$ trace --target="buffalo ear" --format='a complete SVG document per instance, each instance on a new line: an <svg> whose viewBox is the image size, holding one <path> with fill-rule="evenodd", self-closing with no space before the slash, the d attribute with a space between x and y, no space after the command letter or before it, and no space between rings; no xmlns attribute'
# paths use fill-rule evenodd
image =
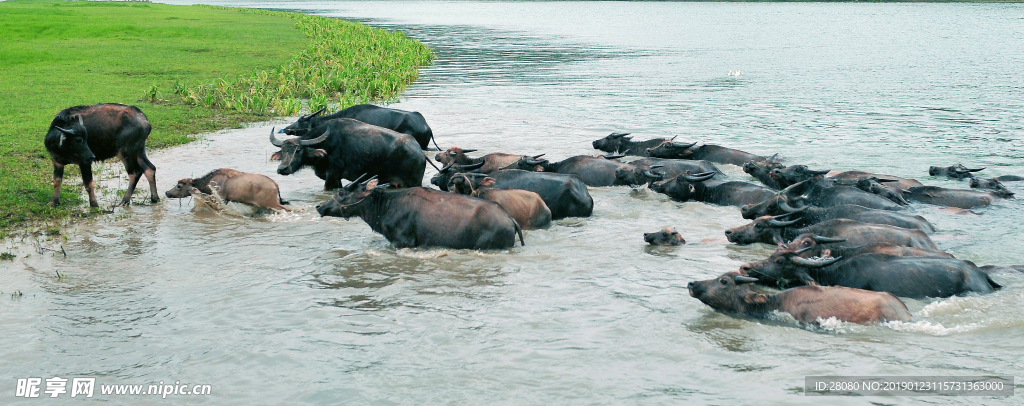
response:
<svg viewBox="0 0 1024 406"><path fill-rule="evenodd" d="M326 156L326 151L322 149L317 149L308 153L310 157L314 157L321 158L325 156Z"/></svg>
<svg viewBox="0 0 1024 406"><path fill-rule="evenodd" d="M365 190L370 191L377 187L378 183L378 179L372 179L366 183Z"/></svg>
<svg viewBox="0 0 1024 406"><path fill-rule="evenodd" d="M282 155L279 153L274 153L270 156L270 160L273 161L277 161L281 159Z"/></svg>
<svg viewBox="0 0 1024 406"><path fill-rule="evenodd" d="M695 189L694 185L690 184L689 186L689 190L691 193L695 193Z"/></svg>
<svg viewBox="0 0 1024 406"><path fill-rule="evenodd" d="M762 304L767 303L767 297L763 294L751 294L744 297L744 302L752 304Z"/></svg>
<svg viewBox="0 0 1024 406"><path fill-rule="evenodd" d="M492 185L497 181L493 178L488 177L483 180L480 185L481 187L490 186Z"/></svg>

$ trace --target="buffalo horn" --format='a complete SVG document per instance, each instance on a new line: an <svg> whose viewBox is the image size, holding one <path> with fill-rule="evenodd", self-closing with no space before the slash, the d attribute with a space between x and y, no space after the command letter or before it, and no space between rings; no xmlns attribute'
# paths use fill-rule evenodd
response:
<svg viewBox="0 0 1024 406"><path fill-rule="evenodd" d="M691 175L688 173L682 175L684 179L690 182L702 182L707 180L711 178L715 175L715 172L708 171L710 172L698 173L700 174Z"/></svg>
<svg viewBox="0 0 1024 406"><path fill-rule="evenodd" d="M443 173L448 171L449 170L455 165L456 165L455 162L452 162L450 163L439 170L439 172Z"/></svg>
<svg viewBox="0 0 1024 406"><path fill-rule="evenodd" d="M474 164L462 165L457 165L457 169L461 171L470 171L478 169L484 166L486 162L482 161ZM450 163L449 167L452 166Z"/></svg>
<svg viewBox="0 0 1024 406"><path fill-rule="evenodd" d="M644 171L643 169L643 174L647 177L654 179L661 179L665 176L662 174L656 173L649 169L645 169Z"/></svg>
<svg viewBox="0 0 1024 406"><path fill-rule="evenodd" d="M798 265L814 268L818 268L827 266L835 263L839 261L841 257L828 258L812 259L805 258L797 256L790 257L790 261Z"/></svg>
<svg viewBox="0 0 1024 406"><path fill-rule="evenodd" d="M672 142L672 146L675 148L685 149L690 148L696 145L697 143L698 142L688 143L690 144Z"/></svg>
<svg viewBox="0 0 1024 406"><path fill-rule="evenodd" d="M845 242L846 240L847 239L828 237L816 235L812 237L814 241L818 242L819 243L832 243Z"/></svg>
<svg viewBox="0 0 1024 406"><path fill-rule="evenodd" d="M275 137L274 133L274 129L273 127L270 133L270 141L274 146L281 147L284 143L284 141L279 140Z"/></svg>
<svg viewBox="0 0 1024 406"><path fill-rule="evenodd" d="M787 187L780 192L780 194L789 195L791 195L795 189L804 185L809 181L809 179L807 180L801 181Z"/></svg>
<svg viewBox="0 0 1024 406"><path fill-rule="evenodd" d="M983 168L971 169L967 169L968 172L978 172L985 169L984 166Z"/></svg>
<svg viewBox="0 0 1024 406"><path fill-rule="evenodd" d="M360 184L365 186L367 184L371 181L378 178L378 175L373 175L373 176L367 179L360 183ZM364 176L366 175L365 173Z"/></svg>
<svg viewBox="0 0 1024 406"><path fill-rule="evenodd" d="M737 275L733 277L734 280L737 284L754 283L759 281L759 279L753 277L738 275Z"/></svg>
<svg viewBox="0 0 1024 406"><path fill-rule="evenodd" d="M365 173L361 175L356 179L351 183L353 184L357 184L364 180L369 174L370 173Z"/></svg>
<svg viewBox="0 0 1024 406"><path fill-rule="evenodd" d="M798 255L800 255L814 248L814 246L808 246L810 247L805 247L797 250L793 252L793 254Z"/></svg>
<svg viewBox="0 0 1024 406"><path fill-rule="evenodd" d="M309 114L300 118L300 120L307 120L311 118L319 115L326 111L326 107L323 107L317 111Z"/></svg>
<svg viewBox="0 0 1024 406"><path fill-rule="evenodd" d="M784 211L788 214L800 213L807 210L809 207L808 205L804 205L798 208L793 208L795 207L790 206L787 200L783 198L778 204L779 208Z"/></svg>
<svg viewBox="0 0 1024 406"><path fill-rule="evenodd" d="M800 221L800 219L791 220L785 221L781 221L776 218L782 216L776 216L778 217L773 217L765 221L769 226L778 228L787 227Z"/></svg>
<svg viewBox="0 0 1024 406"><path fill-rule="evenodd" d="M65 134L72 135L74 134L74 132L60 127L59 126L55 126L53 127L57 129L61 132Z"/></svg>
<svg viewBox="0 0 1024 406"><path fill-rule="evenodd" d="M463 149L462 152L465 153L470 153L478 151L477 149Z"/></svg>
<svg viewBox="0 0 1024 406"><path fill-rule="evenodd" d="M628 135L631 133L613 133L609 135L608 138L620 138Z"/></svg>
<svg viewBox="0 0 1024 406"><path fill-rule="evenodd" d="M605 155L607 156L603 156L603 158L610 160L619 159L624 157L627 155Z"/></svg>
<svg viewBox="0 0 1024 406"><path fill-rule="evenodd" d="M318 137L314 139L304 140L299 140L298 143L303 146L312 146L316 145L325 141L330 133L328 129L323 134Z"/></svg>
<svg viewBox="0 0 1024 406"><path fill-rule="evenodd" d="M830 172L831 172L830 168L829 170L808 170L807 173L814 175L824 175Z"/></svg>

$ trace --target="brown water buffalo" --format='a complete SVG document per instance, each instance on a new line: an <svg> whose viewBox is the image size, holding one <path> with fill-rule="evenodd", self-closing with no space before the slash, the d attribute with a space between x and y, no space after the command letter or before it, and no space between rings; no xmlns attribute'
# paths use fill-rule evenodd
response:
<svg viewBox="0 0 1024 406"><path fill-rule="evenodd" d="M673 246L684 245L686 242L682 236L673 228L666 228L661 231L643 234L645 242L651 245L658 246Z"/></svg>
<svg viewBox="0 0 1024 406"><path fill-rule="evenodd" d="M749 284L758 280L732 272L710 280L690 282L688 288L690 295L716 310L727 313L757 318L766 318L776 311L790 314L801 323L814 323L833 317L841 321L867 325L888 321L908 321L913 317L904 303L893 295L888 293L841 287L806 286L793 288L772 294L765 294L754 291Z"/></svg>
<svg viewBox="0 0 1024 406"><path fill-rule="evenodd" d="M458 147L451 147L446 150L435 155L435 160L439 162L444 166L454 165L469 166L483 163L477 171L481 173L490 173L507 167L529 156L503 153L490 153L478 158L470 158L464 154L478 151L475 149L462 149Z"/></svg>
<svg viewBox="0 0 1024 406"><path fill-rule="evenodd" d="M662 138L634 142L628 133L613 133L601 139L592 142L593 148L609 153L639 156L644 156L647 149L671 140Z"/></svg>
<svg viewBox="0 0 1024 406"><path fill-rule="evenodd" d="M515 189L505 190L492 187L495 179L482 174L468 173L458 173L453 176L448 184L448 191L480 198L498 203L523 229L535 229L545 227L551 223L552 217L551 211L537 193L525 190Z"/></svg>
<svg viewBox="0 0 1024 406"><path fill-rule="evenodd" d="M881 243L868 244L866 245L840 238L824 237L809 233L798 236L786 245L780 246L780 250L797 252L801 256L806 258L821 257L842 257L847 258L862 254L873 253L881 253L896 256L920 256L954 258L954 256L945 252L905 246L900 246Z"/></svg>
<svg viewBox="0 0 1024 406"><path fill-rule="evenodd" d="M852 246L881 244L912 247L938 251L938 246L921 230L903 228L880 224L863 223L847 219L835 219L799 228L795 226L795 220L783 221L776 217L765 216L745 225L725 231L727 239L731 242L743 245L757 243L776 244L791 241L798 236L807 233L839 239L844 239Z"/></svg>
<svg viewBox="0 0 1024 406"><path fill-rule="evenodd" d="M70 107L59 112L52 121L44 140L44 144L52 160L54 179L54 191L50 206L57 206L60 202L60 191L65 165L74 164L80 167L83 184L87 188L90 207L98 207L92 170L92 162L105 160L116 156L121 159L129 176L128 187L120 205L130 205L133 193L141 176L145 175L150 184L152 202L157 202L159 198L156 187L155 174L156 168L146 156L145 143L151 130L151 125L144 113L136 107L119 104L98 104L94 105Z"/></svg>
<svg viewBox="0 0 1024 406"><path fill-rule="evenodd" d="M669 159L683 159L702 160L715 163L721 163L742 166L748 162L753 161L768 161L768 157L751 154L746 152L721 146L708 144L696 146L696 143L690 144L678 143L667 141L658 145L644 150L644 155L649 157Z"/></svg>
<svg viewBox="0 0 1024 406"><path fill-rule="evenodd" d="M233 169L223 168L212 171L200 178L188 178L179 180L175 187L165 192L167 198L182 198L190 196L192 187L209 196L215 193L226 202L234 202L243 203L266 209L291 211L291 209L285 206L286 202L281 199L278 185L266 175L241 172Z"/></svg>
<svg viewBox="0 0 1024 406"><path fill-rule="evenodd" d="M842 286L891 293L900 297L922 298L931 297L947 297L971 292L990 293L1002 287L993 281L972 262L950 258L917 256L898 256L876 253L863 254L848 258L821 258L811 259L801 257L798 252L778 250L767 260L747 265L744 269L748 274L765 282L774 283L780 286L787 286L791 283L804 284L818 284L826 286Z"/></svg>
<svg viewBox="0 0 1024 406"><path fill-rule="evenodd" d="M377 188L377 180L373 178L361 183L360 178L340 190L338 194L316 208L321 216L349 217L360 216L375 232L382 233L396 248L427 247L444 247L456 249L506 249L514 246L516 235L523 241L519 225L497 203L477 198L420 187L393 189L385 187Z"/></svg>

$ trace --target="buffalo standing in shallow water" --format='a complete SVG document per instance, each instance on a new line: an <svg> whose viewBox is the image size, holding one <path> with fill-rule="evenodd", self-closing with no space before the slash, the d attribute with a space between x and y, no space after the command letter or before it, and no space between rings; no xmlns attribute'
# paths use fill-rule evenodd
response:
<svg viewBox="0 0 1024 406"><path fill-rule="evenodd" d="M420 113L382 107L370 104L363 104L350 107L326 116L322 116L326 108L305 116L300 117L296 122L280 130L281 133L303 137L313 129L332 119L344 118L353 119L372 125L392 130L401 133L410 135L419 145L421 149L427 149L429 142L433 141L433 132Z"/></svg>
<svg viewBox="0 0 1024 406"><path fill-rule="evenodd" d="M89 106L76 106L63 110L54 117L44 140L44 144L52 160L54 168L54 193L49 205L55 206L60 204L60 191L65 165L74 164L80 167L83 183L87 189L91 207L98 207L92 170L92 162L105 160L116 156L122 159L129 176L128 188L120 205L130 205L133 193L141 176L145 175L150 184L152 202L159 201L155 178L155 167L145 154L145 143L152 128L148 119L137 107L118 104L97 104Z"/></svg>
<svg viewBox="0 0 1024 406"><path fill-rule="evenodd" d="M532 229L541 228L549 225L552 219L552 215L550 210L538 194L530 191L517 189L504 190L492 187L496 180L486 175L474 173L459 173L454 175L448 184L448 191L480 198L498 203L523 229Z"/></svg>
<svg viewBox="0 0 1024 406"><path fill-rule="evenodd" d="M444 247L458 249L504 249L513 247L517 233L522 243L522 234L516 222L496 203L477 198L419 187L401 189L377 188L377 179L371 179L362 183L354 182L341 189L337 195L317 207L320 216L349 217L360 216L374 231L383 234L396 248L427 247Z"/></svg>
<svg viewBox="0 0 1024 406"><path fill-rule="evenodd" d="M732 273L728 273L718 278L704 281L690 282L688 288L690 295L716 310L728 313L758 318L767 318L773 311L784 312L791 315L798 321L804 323L815 323L820 319L835 318L842 321L868 325L888 321L909 321L912 316L904 303L891 294L841 287L806 286L793 288L777 293L768 295L755 292L749 285L758 279Z"/></svg>
<svg viewBox="0 0 1024 406"><path fill-rule="evenodd" d="M257 207L275 210L291 211L291 209L285 206L286 202L281 199L278 185L266 175L241 172L233 169L223 168L212 171L201 178L188 178L179 180L175 187L164 193L169 198L182 198L190 196L193 187L204 194L212 195L215 189L218 196L226 202L235 202L249 204Z"/></svg>
<svg viewBox="0 0 1024 406"><path fill-rule="evenodd" d="M340 188L342 179L353 180L366 173L379 176L380 181L400 187L420 186L426 166L426 157L412 138L407 135L352 119L342 118L328 121L310 131L315 138L295 138L282 141L276 138L272 129L270 135L271 144L282 148L270 158L282 160L276 172L282 175L289 175L306 166L311 166L318 177L325 180L324 190Z"/></svg>

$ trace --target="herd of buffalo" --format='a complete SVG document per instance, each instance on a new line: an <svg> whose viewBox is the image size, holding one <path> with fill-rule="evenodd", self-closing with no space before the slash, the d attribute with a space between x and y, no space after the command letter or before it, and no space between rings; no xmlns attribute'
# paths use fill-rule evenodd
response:
<svg viewBox="0 0 1024 406"><path fill-rule="evenodd" d="M738 207L750 224L724 231L728 241L738 244L766 243L779 247L767 258L710 280L689 282L689 294L718 311L761 318L783 312L806 324L829 318L863 324L912 318L901 298L936 298L969 293L986 294L1001 288L988 275L999 267L976 265L939 250L928 234L937 231L927 219L904 211L910 201L967 210L1014 196L1001 182L1023 181L1022 177L975 178L979 170L960 165L930 168L929 175L969 180L972 189L952 189L924 185L916 180L869 172L814 170L804 165L783 165L776 156L763 156L715 145L677 142L662 138L634 142L628 133L615 133L593 142L593 147L610 155L579 155L555 163L538 156L498 153L469 157L475 150L452 147L435 154L437 174L429 182L438 189L421 187L427 163L434 165L424 152L434 137L422 114L370 105L357 105L326 116L323 108L278 131L293 138L279 139L272 128L269 141L281 150L273 154L280 175L290 175L308 166L335 195L315 208L321 216L359 217L396 247L444 247L460 249L506 249L523 242L523 229L543 228L556 219L591 216L594 204L587 187L644 186L677 200ZM153 202L158 201L154 166L145 155L145 143L152 126L139 108L116 103L66 108L54 117L44 141L54 165L54 194L50 205L58 205L64 165L78 164L91 206L98 207L90 163L118 156L124 164L130 180L121 204L128 205L140 177L147 177ZM220 168L200 178L180 180L165 196L180 198L199 193L273 210L290 210L272 179L261 175ZM644 234L644 240L655 245L685 245L682 235L672 228ZM716 164L737 165L761 184L727 180ZM771 295L752 288L752 283L783 289Z"/></svg>

